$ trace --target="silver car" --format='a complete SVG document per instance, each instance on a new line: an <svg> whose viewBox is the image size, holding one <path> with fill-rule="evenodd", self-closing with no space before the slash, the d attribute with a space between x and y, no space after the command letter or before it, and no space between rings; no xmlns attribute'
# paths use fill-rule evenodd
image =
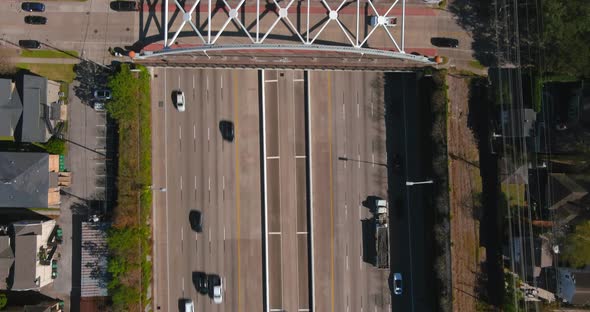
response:
<svg viewBox="0 0 590 312"><path fill-rule="evenodd" d="M402 290L402 277L401 273L394 273L393 283L395 296L396 295L401 295L403 291Z"/></svg>

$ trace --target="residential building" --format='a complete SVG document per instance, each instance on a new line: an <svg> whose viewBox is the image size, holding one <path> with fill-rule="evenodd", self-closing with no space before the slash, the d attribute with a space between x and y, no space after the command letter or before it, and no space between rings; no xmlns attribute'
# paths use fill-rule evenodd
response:
<svg viewBox="0 0 590 312"><path fill-rule="evenodd" d="M498 127L498 131L500 131L504 137L526 138L534 136L534 132L536 119L536 112L532 109L511 109L500 112L500 121L501 125Z"/></svg>
<svg viewBox="0 0 590 312"><path fill-rule="evenodd" d="M59 156L45 153L9 152L0 152L0 207L17 208L38 208L59 207L60 201L59 180Z"/></svg>
<svg viewBox="0 0 590 312"><path fill-rule="evenodd" d="M67 112L66 108L60 100L59 93L60 84L42 77L22 71L16 76L15 82L9 79L0 79L0 140L13 140L19 142L46 142L52 135L55 127L58 122L66 119Z"/></svg>
<svg viewBox="0 0 590 312"><path fill-rule="evenodd" d="M24 221L16 222L11 225L10 235L0 236L0 254L2 257L0 260L0 280L5 281L4 289L19 290L35 290L47 285L52 282L52 267L51 263L57 247L56 233L57 229L55 220L49 220L45 221Z"/></svg>

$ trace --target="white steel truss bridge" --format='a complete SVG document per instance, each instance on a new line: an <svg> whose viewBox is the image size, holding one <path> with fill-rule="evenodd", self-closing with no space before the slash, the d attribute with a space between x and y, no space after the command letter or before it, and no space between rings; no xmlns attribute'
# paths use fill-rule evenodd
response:
<svg viewBox="0 0 590 312"><path fill-rule="evenodd" d="M405 0L396 0L390 4L371 0L314 1L308 0L264 0L241 0L234 2L227 0L195 0L191 3L174 0L164 0L163 11L163 44L152 50L144 50L136 56L137 60L177 55L191 55L215 52L236 51L250 53L254 56L259 52L268 53L279 51L300 54L319 52L353 54L412 61L423 63L432 63L427 57L405 53ZM178 39L186 40L192 37L193 41L188 44L178 45ZM228 31L230 24L236 31Z"/></svg>

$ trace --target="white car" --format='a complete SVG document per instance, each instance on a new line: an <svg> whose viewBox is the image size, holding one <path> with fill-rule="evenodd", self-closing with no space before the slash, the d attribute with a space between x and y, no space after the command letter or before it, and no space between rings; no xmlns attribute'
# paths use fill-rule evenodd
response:
<svg viewBox="0 0 590 312"><path fill-rule="evenodd" d="M185 97L184 93L180 90L177 90L176 93L176 106L179 112L184 112L185 110Z"/></svg>
<svg viewBox="0 0 590 312"><path fill-rule="evenodd" d="M223 293L223 282L221 278L220 277L216 275L212 275L211 277L210 275L210 285L214 286L213 287L212 289L212 293L213 301L217 304L218 304L222 303L223 297L222 299Z"/></svg>
<svg viewBox="0 0 590 312"><path fill-rule="evenodd" d="M401 273L394 273L393 284L394 289L394 293L397 295L401 295L402 293L402 277Z"/></svg>
<svg viewBox="0 0 590 312"><path fill-rule="evenodd" d="M106 111L105 110L105 104L101 102L94 102L93 105L94 110L98 112Z"/></svg>

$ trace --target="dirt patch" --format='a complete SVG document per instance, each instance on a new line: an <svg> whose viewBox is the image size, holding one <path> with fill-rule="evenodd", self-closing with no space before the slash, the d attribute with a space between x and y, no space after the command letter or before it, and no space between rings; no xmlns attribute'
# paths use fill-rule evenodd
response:
<svg viewBox="0 0 590 312"><path fill-rule="evenodd" d="M485 250L480 250L479 237L479 222L478 218L482 185L479 170L479 155L477 147L477 142L472 131L468 126L469 104L469 78L463 78L451 75L447 76L449 104L448 127L449 181L450 185L451 235L452 278L453 292L453 311L475 311L477 298L477 278L480 271L480 263L485 260Z"/></svg>

